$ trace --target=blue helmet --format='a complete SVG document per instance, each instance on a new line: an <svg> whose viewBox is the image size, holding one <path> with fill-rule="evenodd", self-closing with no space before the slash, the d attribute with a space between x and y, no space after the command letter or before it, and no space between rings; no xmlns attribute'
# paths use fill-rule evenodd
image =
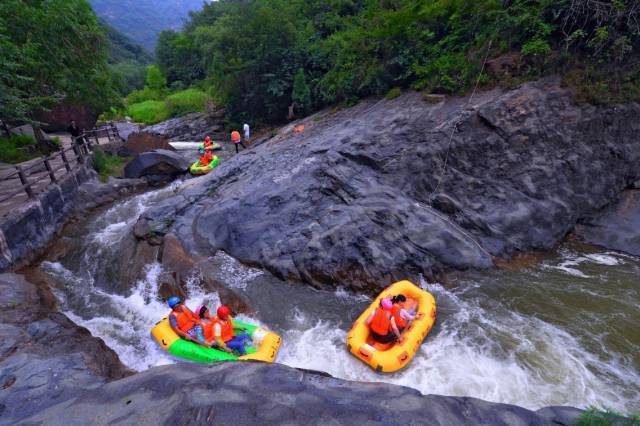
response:
<svg viewBox="0 0 640 426"><path fill-rule="evenodd" d="M177 304L181 303L181 301L179 297L175 296L168 298L167 302L170 308L172 308Z"/></svg>

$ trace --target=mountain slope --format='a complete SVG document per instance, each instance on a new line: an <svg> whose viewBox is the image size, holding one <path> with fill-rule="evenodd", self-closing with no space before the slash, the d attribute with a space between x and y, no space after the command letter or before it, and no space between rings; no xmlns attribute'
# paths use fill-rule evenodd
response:
<svg viewBox="0 0 640 426"><path fill-rule="evenodd" d="M202 9L203 0L89 0L98 16L117 29L125 34L148 50L152 52L155 48L158 33L165 29L179 30L182 25L182 21L188 16L188 12Z"/></svg>

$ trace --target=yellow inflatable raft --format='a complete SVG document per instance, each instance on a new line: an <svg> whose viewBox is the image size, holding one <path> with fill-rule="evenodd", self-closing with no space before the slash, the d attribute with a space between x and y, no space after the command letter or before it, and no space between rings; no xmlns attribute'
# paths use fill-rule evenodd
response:
<svg viewBox="0 0 640 426"><path fill-rule="evenodd" d="M214 348L207 348L196 343L182 339L174 332L169 323L168 317L165 317L155 325L150 332L164 350L178 357L204 363L210 363L223 361L242 360L252 360L270 363L274 361L281 342L281 337L274 333L261 327L233 320L234 325L245 328L247 332L251 337L253 343L252 347L248 347L246 355L240 356L236 356Z"/></svg>
<svg viewBox="0 0 640 426"><path fill-rule="evenodd" d="M377 371L382 372L393 372L405 367L414 356L423 340L435 322L436 316L436 305L434 297L409 281L404 280L394 283L381 292L374 301L361 315L354 323L347 336L346 343L350 352ZM391 298L402 293L407 299L407 307L411 308L416 310L416 317L402 333L404 339L401 344L396 342L388 344L382 344L374 341L370 336L370 329L364 322L378 306L382 298Z"/></svg>

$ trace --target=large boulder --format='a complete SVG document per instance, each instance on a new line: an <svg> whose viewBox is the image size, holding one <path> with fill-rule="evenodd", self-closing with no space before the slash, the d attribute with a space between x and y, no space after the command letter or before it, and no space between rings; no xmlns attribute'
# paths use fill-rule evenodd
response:
<svg viewBox="0 0 640 426"><path fill-rule="evenodd" d="M640 177L639 104L610 107L579 106L573 103L571 92L554 79L526 84L509 93L496 90L476 95L469 106L466 98L453 98L436 104L425 102L420 93L411 92L392 100L371 100L349 109L323 112L307 119L302 134L285 128L272 140L236 156L176 196L175 233L188 248L209 255L220 249L248 264L263 266L278 276L325 287L346 286L357 290L378 290L398 278L436 277L448 269L491 268L495 257L507 258L519 252L552 249L585 215L614 201L620 191Z"/></svg>
<svg viewBox="0 0 640 426"><path fill-rule="evenodd" d="M139 178L145 176L159 177L168 180L173 178L188 171L190 164L182 155L172 151L162 149L158 149L149 152L145 152L137 156L125 166L125 178Z"/></svg>
<svg viewBox="0 0 640 426"><path fill-rule="evenodd" d="M276 364L237 362L212 365L182 364L158 367L125 379L88 390L81 395L40 412L32 408L25 412L24 421L28 424L87 424L104 425L124 422L132 424L301 425L462 425L466 424L524 426L573 424L581 410L566 410L559 415L557 411L538 413L516 406L492 403L472 398L460 398L429 395L425 396L412 389L389 384L352 382L336 379L321 373L299 370Z"/></svg>
<svg viewBox="0 0 640 426"><path fill-rule="evenodd" d="M55 312L54 297L44 285L38 286L21 275L6 273L0 275L0 408L0 423L13 424L18 420L67 399L75 397L110 380L122 378L132 373L120 363L118 356L99 339L92 337L86 329L77 326L62 314Z"/></svg>
<svg viewBox="0 0 640 426"><path fill-rule="evenodd" d="M121 121L115 123L116 128L120 137L125 141L127 141L130 135L139 132L141 128L139 124L134 123L125 121Z"/></svg>
<svg viewBox="0 0 640 426"><path fill-rule="evenodd" d="M576 227L576 233L586 241L606 248L625 252L640 257L640 190L630 190L624 192L617 202L601 211L593 214L584 219L580 225Z"/></svg>

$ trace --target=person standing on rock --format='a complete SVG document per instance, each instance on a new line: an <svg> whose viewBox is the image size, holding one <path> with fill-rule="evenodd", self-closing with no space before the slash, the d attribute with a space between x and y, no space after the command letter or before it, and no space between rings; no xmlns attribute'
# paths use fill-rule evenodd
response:
<svg viewBox="0 0 640 426"><path fill-rule="evenodd" d="M250 137L250 127L246 122L243 126L244 140L244 142L249 143Z"/></svg>
<svg viewBox="0 0 640 426"><path fill-rule="evenodd" d="M206 340L204 336L202 325L200 318L183 305L179 297L174 296L169 298L167 302L169 306L172 310L169 315L169 320L171 327L179 336L188 341L191 341L206 347L210 347L211 343Z"/></svg>
<svg viewBox="0 0 640 426"><path fill-rule="evenodd" d="M241 139L240 133L236 130L233 130L231 134L231 139L235 146L236 152L237 153L239 153L239 150L238 145L242 145L243 148L246 149L246 147L243 143Z"/></svg>

